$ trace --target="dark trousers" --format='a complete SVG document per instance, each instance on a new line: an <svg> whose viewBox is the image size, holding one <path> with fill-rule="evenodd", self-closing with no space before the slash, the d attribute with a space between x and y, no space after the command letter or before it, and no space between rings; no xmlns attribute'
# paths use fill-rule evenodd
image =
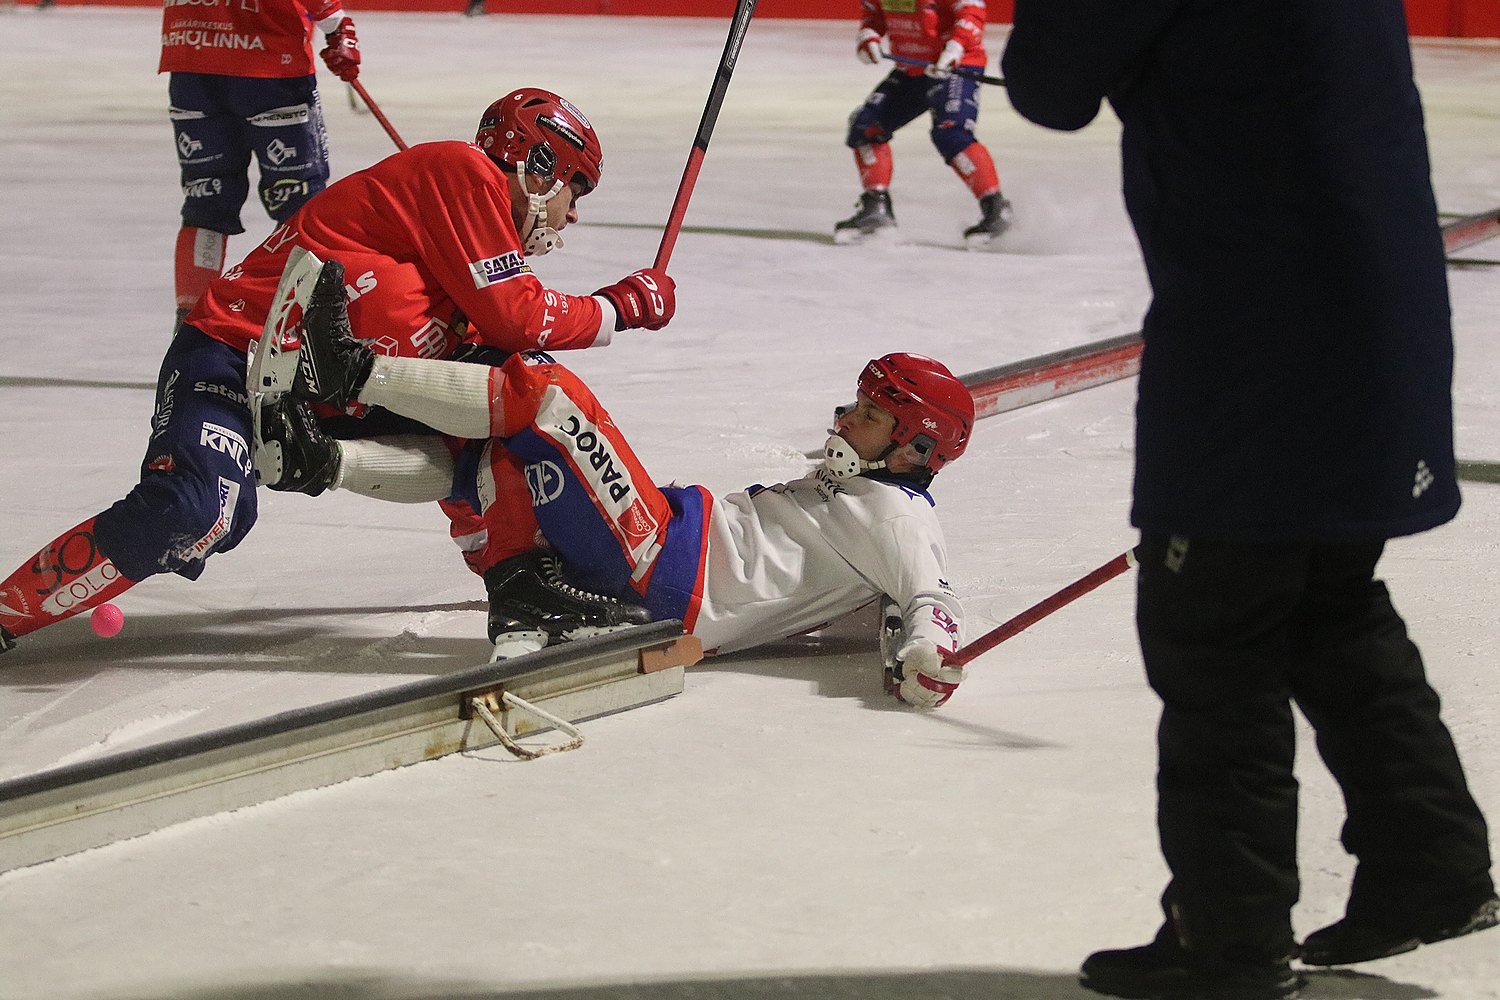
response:
<svg viewBox="0 0 1500 1000"><path fill-rule="evenodd" d="M1439 715L1439 698L1427 682L1421 658L1375 569L1384 543L1246 545L1145 534L1139 552L1137 626L1149 681L1164 704L1159 730L1158 822L1163 854L1173 876L1163 896L1163 908L1183 944L1206 961L1256 961L1290 955L1293 939L1289 913L1299 893L1296 853L1298 787L1294 775L1294 701L1315 729L1319 752L1344 793L1347 815L1341 842L1358 860L1346 915L1393 928L1452 912L1466 913L1493 892L1486 823L1470 794L1453 742Z"/></svg>

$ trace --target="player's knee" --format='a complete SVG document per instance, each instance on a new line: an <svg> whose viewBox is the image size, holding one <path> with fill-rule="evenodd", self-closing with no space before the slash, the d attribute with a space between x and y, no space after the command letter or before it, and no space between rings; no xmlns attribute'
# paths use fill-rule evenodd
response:
<svg viewBox="0 0 1500 1000"><path fill-rule="evenodd" d="M848 147L852 148L889 142L892 134L882 123L861 109L851 115L848 132L845 140Z"/></svg>
<svg viewBox="0 0 1500 1000"><path fill-rule="evenodd" d="M325 182L320 178L280 178L268 184L262 184L259 190L261 200L265 210L272 220L279 223L287 221L308 200L324 188Z"/></svg>
<svg viewBox="0 0 1500 1000"><path fill-rule="evenodd" d="M184 201L182 211L183 226L208 230L228 235L237 235L244 232L240 217L240 209L244 202L248 188L247 180L236 185L233 179L221 177L206 177L184 180L183 185Z"/></svg>
<svg viewBox="0 0 1500 1000"><path fill-rule="evenodd" d="M966 128L954 127L935 127L929 133L933 144L945 162L950 162L971 146L976 140L972 131Z"/></svg>
<svg viewBox="0 0 1500 1000"><path fill-rule="evenodd" d="M174 572L192 579L200 574L207 556L233 548L254 525L257 514L254 490L249 483L215 476L212 480L199 475L149 471L130 493L96 518L96 538L101 549L128 579L138 581L162 572Z"/></svg>

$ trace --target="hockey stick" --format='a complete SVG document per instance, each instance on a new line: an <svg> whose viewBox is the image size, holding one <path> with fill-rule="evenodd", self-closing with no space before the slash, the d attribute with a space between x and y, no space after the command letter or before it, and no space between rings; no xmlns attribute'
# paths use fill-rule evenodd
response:
<svg viewBox="0 0 1500 1000"><path fill-rule="evenodd" d="M399 150L404 151L409 148L374 101L360 82L356 79L350 82L350 88L358 94Z"/></svg>
<svg viewBox="0 0 1500 1000"><path fill-rule="evenodd" d="M665 270L682 225L683 217L720 110L747 29L756 7L757 0L738 0L723 53L720 58L715 77L669 216L654 263L656 269Z"/></svg>
<svg viewBox="0 0 1500 1000"><path fill-rule="evenodd" d="M1061 608L1136 565L1136 557L1133 549L1123 553L955 652L943 654L944 661L956 665L964 665Z"/></svg>
<svg viewBox="0 0 1500 1000"><path fill-rule="evenodd" d="M999 77L986 75L974 67L956 66L950 71L955 75L962 76L976 81L980 83L1001 86L1005 86L1005 80ZM882 53L884 58L898 63L926 68L935 64L912 58L898 56L887 53Z"/></svg>

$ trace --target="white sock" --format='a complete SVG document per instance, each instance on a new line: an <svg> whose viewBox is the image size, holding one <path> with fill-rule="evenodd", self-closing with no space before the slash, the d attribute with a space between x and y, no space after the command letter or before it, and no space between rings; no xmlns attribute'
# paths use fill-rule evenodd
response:
<svg viewBox="0 0 1500 1000"><path fill-rule="evenodd" d="M381 438L339 441L343 459L332 487L391 502L406 503L432 502L449 496L453 490L454 461L441 438L435 435L401 435Z"/></svg>
<svg viewBox="0 0 1500 1000"><path fill-rule="evenodd" d="M489 379L493 369L488 365L412 358L377 356L368 379L358 396L359 402L381 406L452 436L476 439L489 438L491 424Z"/></svg>

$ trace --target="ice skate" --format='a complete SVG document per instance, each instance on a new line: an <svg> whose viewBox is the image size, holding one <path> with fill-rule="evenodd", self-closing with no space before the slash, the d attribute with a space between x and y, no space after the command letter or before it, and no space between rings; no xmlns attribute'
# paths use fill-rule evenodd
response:
<svg viewBox="0 0 1500 1000"><path fill-rule="evenodd" d="M324 262L302 316L302 339L294 392L342 410L356 399L371 371L375 355L366 345L354 337L348 316L343 265L337 261Z"/></svg>
<svg viewBox="0 0 1500 1000"><path fill-rule="evenodd" d="M14 648L17 640L10 632L0 625L0 655Z"/></svg>
<svg viewBox="0 0 1500 1000"><path fill-rule="evenodd" d="M1100 951L1088 956L1081 968L1080 984L1090 991L1108 996L1162 1000L1291 1000L1306 986L1306 979L1291 968L1287 957L1250 962L1220 962L1209 968L1178 944L1168 931L1149 944L1134 948Z"/></svg>
<svg viewBox="0 0 1500 1000"><path fill-rule="evenodd" d="M560 559L546 551L534 550L503 561L483 574L489 596L488 634L495 647L492 661L539 650L552 643L604 633L650 622L650 616L646 609L572 586L563 579Z"/></svg>
<svg viewBox="0 0 1500 1000"><path fill-rule="evenodd" d="M272 397L255 394L251 400L253 431L253 459L254 473L258 484L278 491L304 493L316 497L333 485L337 477L342 457L338 443L324 432L306 401L289 394Z"/></svg>
<svg viewBox="0 0 1500 1000"><path fill-rule="evenodd" d="M979 222L964 231L965 242L969 249L983 249L988 247L1010 226L1013 216L1011 203L997 192L978 199L982 214Z"/></svg>
<svg viewBox="0 0 1500 1000"><path fill-rule="evenodd" d="M862 242L875 238L888 238L894 236L897 224L894 216L889 192L884 190L869 190L862 193L854 215L837 223L834 234L836 244L846 244Z"/></svg>
<svg viewBox="0 0 1500 1000"><path fill-rule="evenodd" d="M1492 895L1476 908L1446 920L1433 920L1421 925L1401 927L1386 927L1355 919L1346 918L1310 934L1301 946L1299 957L1304 964L1315 966L1339 966L1371 961L1410 952L1421 946L1458 937L1500 925L1500 899Z"/></svg>

